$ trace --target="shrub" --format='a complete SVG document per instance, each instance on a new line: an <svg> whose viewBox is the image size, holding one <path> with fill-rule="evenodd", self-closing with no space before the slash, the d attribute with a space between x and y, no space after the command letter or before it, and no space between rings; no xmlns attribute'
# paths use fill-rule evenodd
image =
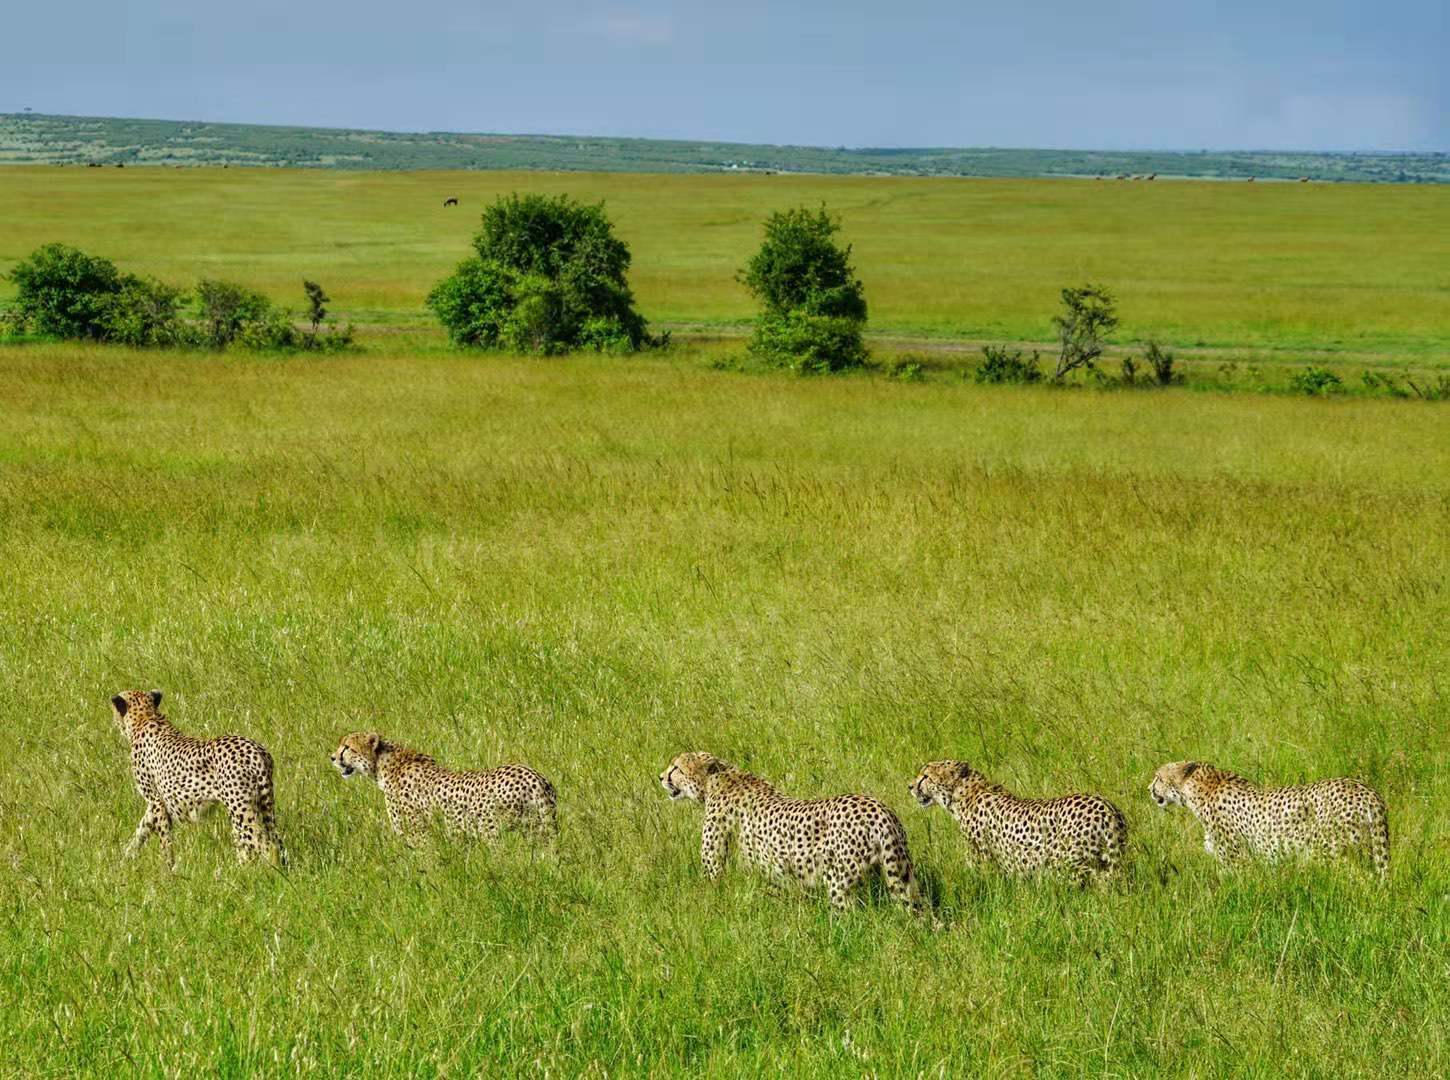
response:
<svg viewBox="0 0 1450 1080"><path fill-rule="evenodd" d="M579 204L565 196L515 195L501 198L485 210L474 244L477 254L459 264L453 275L436 284L427 301L455 344L541 354L560 353L582 348L604 351L630 351L664 342L648 337L646 320L636 312L626 276L631 260L627 245L615 236L601 205Z"/></svg>
<svg viewBox="0 0 1450 1080"><path fill-rule="evenodd" d="M1038 382L1044 377L1039 365L1039 354L1035 350L1030 359L1024 359L1022 350L1012 350L1004 346L986 346L982 349L984 358L974 371L974 380L980 384L1028 383Z"/></svg>
<svg viewBox="0 0 1450 1080"><path fill-rule="evenodd" d="M885 366L885 373L888 378L898 381L907 382L919 382L925 380L925 371L928 361L926 357L920 354L907 353L898 355Z"/></svg>
<svg viewBox="0 0 1450 1080"><path fill-rule="evenodd" d="M1113 295L1103 286L1090 284L1076 288L1064 288L1061 293L1062 311L1052 319L1058 330L1059 352L1054 379L1060 381L1070 372L1079 368L1092 368L1104 349L1105 338L1119 323Z"/></svg>
<svg viewBox="0 0 1450 1080"><path fill-rule="evenodd" d="M775 365L802 374L823 374L857 367L864 363L868 354L861 337L860 324L855 319L817 315L801 310L793 310L782 315L763 314L757 319L754 333L748 347L752 354Z"/></svg>
<svg viewBox="0 0 1450 1080"><path fill-rule="evenodd" d="M243 337L244 333L269 317L272 311L271 302L263 295L232 282L213 280L202 280L196 287L202 342L213 348L222 349Z"/></svg>
<svg viewBox="0 0 1450 1080"><path fill-rule="evenodd" d="M1290 386L1294 391L1311 396L1322 396L1342 392L1343 383L1340 377L1331 371L1310 365L1290 378Z"/></svg>
<svg viewBox="0 0 1450 1080"><path fill-rule="evenodd" d="M841 226L823 207L815 211L802 207L770 214L761 246L737 277L762 307L749 348L758 357L798 372L829 372L859 366L868 358L861 333L868 316L863 284L857 279L850 261L851 247L838 245L834 239Z"/></svg>
<svg viewBox="0 0 1450 1080"><path fill-rule="evenodd" d="M1361 375L1362 383L1368 392L1383 391L1389 396L1397 398L1406 398L1410 396L1408 391L1404 388L1394 376L1378 374L1367 369L1362 371Z"/></svg>
<svg viewBox="0 0 1450 1080"><path fill-rule="evenodd" d="M1182 383L1184 379L1182 373L1175 370L1176 359L1173 352L1162 349L1156 341L1150 340L1147 344L1144 355L1145 360L1151 368L1154 380L1160 385L1164 386Z"/></svg>
<svg viewBox="0 0 1450 1080"><path fill-rule="evenodd" d="M122 290L125 281L112 262L57 243L42 246L14 267L9 276L17 288L16 308L18 321L33 328L37 333L71 339L100 339L104 336L106 316L113 300Z"/></svg>
<svg viewBox="0 0 1450 1080"><path fill-rule="evenodd" d="M1138 368L1137 362L1133 356L1130 354L1123 357L1121 363L1121 381L1127 385L1135 385L1137 380Z"/></svg>
<svg viewBox="0 0 1450 1080"><path fill-rule="evenodd" d="M181 317L181 309L187 297L187 291L155 280L125 274L120 291L109 299L103 317L103 337L107 341L139 348L179 346L189 343L194 335L191 328Z"/></svg>
<svg viewBox="0 0 1450 1080"><path fill-rule="evenodd" d="M1440 374L1429 378L1424 381L1424 386L1416 382L1412 377L1406 376L1406 382L1419 398L1430 401L1443 401L1450 400L1450 375Z"/></svg>

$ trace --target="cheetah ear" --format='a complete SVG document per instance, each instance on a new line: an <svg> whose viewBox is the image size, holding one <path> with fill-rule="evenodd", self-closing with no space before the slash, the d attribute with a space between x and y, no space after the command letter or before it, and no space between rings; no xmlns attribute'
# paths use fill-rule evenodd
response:
<svg viewBox="0 0 1450 1080"><path fill-rule="evenodd" d="M955 778L960 781L968 779L972 774L973 770L967 762L957 762L953 771Z"/></svg>
<svg viewBox="0 0 1450 1080"><path fill-rule="evenodd" d="M727 766L725 762L717 758L710 756L705 764L705 771L706 775L710 775L722 772L726 770Z"/></svg>
<svg viewBox="0 0 1450 1080"><path fill-rule="evenodd" d="M370 751L376 754L382 745L382 739L379 733L374 732L367 735L365 741Z"/></svg>
<svg viewBox="0 0 1450 1080"><path fill-rule="evenodd" d="M129 705L127 699L121 695L116 695L110 700L119 716L125 716L128 710Z"/></svg>
<svg viewBox="0 0 1450 1080"><path fill-rule="evenodd" d="M149 694L152 702L153 708L159 709L162 698L162 692L158 689L153 689Z"/></svg>
<svg viewBox="0 0 1450 1080"><path fill-rule="evenodd" d="M1192 761L1184 763L1181 777L1184 781L1200 768L1200 763Z"/></svg>

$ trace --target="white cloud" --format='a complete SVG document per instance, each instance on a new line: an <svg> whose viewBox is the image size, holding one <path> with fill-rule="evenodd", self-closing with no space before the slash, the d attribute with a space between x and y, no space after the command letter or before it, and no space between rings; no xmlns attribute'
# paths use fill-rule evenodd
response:
<svg viewBox="0 0 1450 1080"><path fill-rule="evenodd" d="M591 21L583 27L590 35L601 37L617 44L655 46L671 44L674 39L674 23L669 17L648 15L639 12L617 11Z"/></svg>

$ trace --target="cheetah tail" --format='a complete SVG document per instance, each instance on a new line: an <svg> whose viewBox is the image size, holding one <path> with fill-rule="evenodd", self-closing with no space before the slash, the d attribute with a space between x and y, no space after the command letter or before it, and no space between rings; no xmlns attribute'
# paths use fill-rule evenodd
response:
<svg viewBox="0 0 1450 1080"><path fill-rule="evenodd" d="M263 839L273 847L278 864L285 868L288 864L286 850L276 826L275 799L275 790L270 768L263 775L258 793L258 811L263 833Z"/></svg>
<svg viewBox="0 0 1450 1080"><path fill-rule="evenodd" d="M1381 881L1387 881L1389 872L1390 838L1387 811L1381 806L1379 811L1369 823L1369 844L1371 857L1376 873Z"/></svg>

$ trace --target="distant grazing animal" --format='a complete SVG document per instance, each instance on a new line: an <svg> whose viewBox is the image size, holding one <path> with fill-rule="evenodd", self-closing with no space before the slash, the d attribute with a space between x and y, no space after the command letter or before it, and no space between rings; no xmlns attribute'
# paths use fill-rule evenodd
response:
<svg viewBox="0 0 1450 1080"><path fill-rule="evenodd" d="M1010 875L1029 875L1040 871L1061 872L1080 885L1119 870L1127 843L1127 823L1121 811L1108 800L1093 794L1076 794L1050 799L1021 799L962 761L942 760L924 765L909 790L922 807L941 806L953 816L967 845L969 862L994 865Z"/></svg>
<svg viewBox="0 0 1450 1080"><path fill-rule="evenodd" d="M1121 181L1128 180L1127 174L1118 174L1115 179Z"/></svg>
<svg viewBox="0 0 1450 1080"><path fill-rule="evenodd" d="M410 841L420 837L434 813L441 813L445 825L452 831L492 839L511 829L531 834L536 839L552 843L557 836L556 791L549 781L527 765L512 764L481 771L453 771L438 764L433 758L390 742L376 732L355 732L343 738L331 761L345 779L357 772L372 778L382 792L393 831Z"/></svg>
<svg viewBox="0 0 1450 1080"><path fill-rule="evenodd" d="M1387 877L1389 864L1388 812L1377 791L1354 779L1338 778L1279 788L1263 788L1231 772L1198 762L1186 761L1161 765L1150 783L1150 796L1162 810L1174 804L1186 806L1204 827L1204 850L1226 864L1250 857L1272 862L1291 856L1327 855L1332 858L1355 848L1366 851L1380 879Z"/></svg>
<svg viewBox="0 0 1450 1080"><path fill-rule="evenodd" d="M1255 181L1255 177L1253 176L1249 176L1246 182L1250 182L1251 183Z"/></svg>
<svg viewBox="0 0 1450 1080"><path fill-rule="evenodd" d="M129 744L134 781L147 809L124 855L134 858L150 834L155 833L168 866L174 864L170 835L173 819L185 815L195 821L210 803L221 803L229 812L238 859L244 862L266 848L281 865L286 863L285 849L276 830L272 758L264 746L236 734L202 741L181 733L160 712L161 692L129 690L111 698L115 724Z"/></svg>
<svg viewBox="0 0 1450 1080"><path fill-rule="evenodd" d="M920 907L919 891L902 824L893 812L878 800L861 794L812 799L795 799L781 795L767 782L703 751L678 754L658 779L672 800L691 799L703 803L701 858L707 878L717 879L723 871L732 840L747 864L780 878L793 880L811 888L824 883L832 906L846 908L852 891L877 867L893 897L914 912Z"/></svg>
<svg viewBox="0 0 1450 1080"><path fill-rule="evenodd" d="M444 207L455 206L459 205L459 200L455 197L450 197L444 200L443 205Z"/></svg>
<svg viewBox="0 0 1450 1080"><path fill-rule="evenodd" d="M1309 182L1310 177L1306 176L1302 176L1298 178L1298 182L1305 183Z"/></svg>
<svg viewBox="0 0 1450 1080"><path fill-rule="evenodd" d="M1152 181L1156 180L1156 172L1151 174L1146 177L1147 180Z"/></svg>

